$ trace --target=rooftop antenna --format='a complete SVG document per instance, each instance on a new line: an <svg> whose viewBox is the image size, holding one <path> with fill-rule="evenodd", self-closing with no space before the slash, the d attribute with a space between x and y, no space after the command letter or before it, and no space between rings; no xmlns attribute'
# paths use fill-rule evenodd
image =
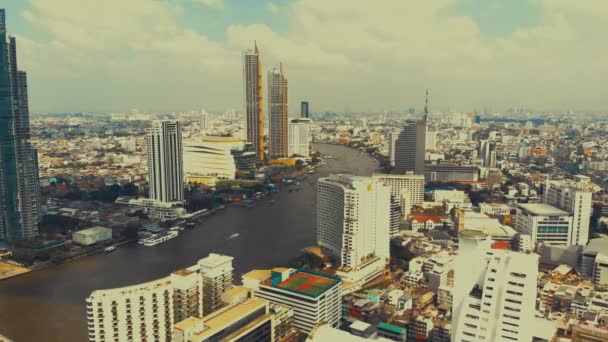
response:
<svg viewBox="0 0 608 342"><path fill-rule="evenodd" d="M428 120L428 100L429 92L427 88L426 93L425 103L424 114L424 121L427 122Z"/></svg>

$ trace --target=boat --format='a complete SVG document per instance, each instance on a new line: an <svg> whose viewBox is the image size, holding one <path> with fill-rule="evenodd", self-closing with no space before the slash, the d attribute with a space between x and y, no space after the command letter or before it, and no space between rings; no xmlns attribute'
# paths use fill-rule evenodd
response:
<svg viewBox="0 0 608 342"><path fill-rule="evenodd" d="M238 233L236 233L231 235L227 238L230 240L231 240L236 238L241 235Z"/></svg>
<svg viewBox="0 0 608 342"><path fill-rule="evenodd" d="M109 253L115 250L116 250L117 247L113 246L111 246L104 249L105 254L106 253Z"/></svg>
<svg viewBox="0 0 608 342"><path fill-rule="evenodd" d="M160 234L151 236L147 238L140 240L140 242L139 243L144 245L145 246L154 246L161 243L165 242L179 236L179 232L177 231L170 231L165 234Z"/></svg>

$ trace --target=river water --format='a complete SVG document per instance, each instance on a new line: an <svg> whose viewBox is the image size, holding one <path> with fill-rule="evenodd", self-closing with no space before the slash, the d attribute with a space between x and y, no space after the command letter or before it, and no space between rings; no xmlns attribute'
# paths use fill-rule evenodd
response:
<svg viewBox="0 0 608 342"><path fill-rule="evenodd" d="M93 290L126 286L148 281L165 276L178 269L193 265L198 260L213 252L234 256L235 279L238 284L241 274L255 268L267 268L284 264L299 253L302 248L315 244L316 236L316 179L332 173L348 173L368 176L376 169L372 158L356 150L334 145L315 145L320 151L338 158L326 160L326 165L318 169L317 173L301 181L300 191L289 193L285 188L271 198L275 200L274 206L266 199L255 202L253 208L230 207L204 219L196 228L184 231L181 236L160 245L149 247L132 244L120 246L115 252L81 258L55 267L30 273L0 282L0 333L17 342L44 341L87 341L85 299ZM227 238L234 233L240 233L239 237L231 240Z"/></svg>

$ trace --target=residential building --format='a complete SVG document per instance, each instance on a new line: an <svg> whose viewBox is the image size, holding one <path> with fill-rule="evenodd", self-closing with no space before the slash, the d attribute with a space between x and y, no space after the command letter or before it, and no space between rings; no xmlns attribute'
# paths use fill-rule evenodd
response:
<svg viewBox="0 0 608 342"><path fill-rule="evenodd" d="M531 341L532 337L535 308L538 261L538 255L491 249L491 240L488 235L477 231L464 230L460 234L458 255L455 262L452 329L453 341L471 341Z"/></svg>
<svg viewBox="0 0 608 342"><path fill-rule="evenodd" d="M290 308L294 311L294 327L302 333L309 334L318 325L323 322L333 327L339 326L342 308L342 294L341 290L342 282L340 278L335 276L315 273L310 271L280 268L276 268L271 271L255 270L243 275L243 285L253 290L255 297L267 300L274 304Z"/></svg>
<svg viewBox="0 0 608 342"><path fill-rule="evenodd" d="M282 63L279 69L274 69L268 72L268 103L269 125L269 148L268 152L270 157L274 159L288 157L288 113L287 108L288 93L287 80L283 72Z"/></svg>
<svg viewBox="0 0 608 342"><path fill-rule="evenodd" d="M16 38L11 36L7 39L5 10L0 8L0 240L25 240L35 238L38 234L38 228L41 211L39 196L39 182L37 170L37 156L32 146L30 126L27 78L26 72L18 70Z"/></svg>
<svg viewBox="0 0 608 342"><path fill-rule="evenodd" d="M233 287L233 271L232 262L234 258L229 256L212 253L209 256L203 259L199 260L198 265L203 278L203 306L204 314L206 315L216 310L222 305L221 298L222 294Z"/></svg>
<svg viewBox="0 0 608 342"><path fill-rule="evenodd" d="M570 246L572 243L571 238L572 220L572 216L567 212L545 203L523 203L517 205L517 212L515 229L521 234L530 235L532 245L535 249L539 244Z"/></svg>
<svg viewBox="0 0 608 342"><path fill-rule="evenodd" d="M371 178L379 180L386 185L390 186L391 190L391 196L399 200L402 216L405 217L409 215L413 206L421 206L424 199L424 186L425 180L423 175L411 174L373 174Z"/></svg>
<svg viewBox="0 0 608 342"><path fill-rule="evenodd" d="M582 255L582 261L581 270L582 275L588 279L592 280L595 285L608 285L608 238L597 238L589 241L588 245L584 249Z"/></svg>
<svg viewBox="0 0 608 342"><path fill-rule="evenodd" d="M558 181L547 181L545 185L544 202L555 206L572 214L572 228L570 232L570 240L572 245L586 245L588 241L589 237L590 219L592 207L591 206L592 192L589 187L590 182L588 177L583 176L579 176L573 181L566 180Z"/></svg>
<svg viewBox="0 0 608 342"><path fill-rule="evenodd" d="M288 156L294 156L309 157L310 152L311 128L311 119L300 119L292 119L288 127Z"/></svg>
<svg viewBox="0 0 608 342"><path fill-rule="evenodd" d="M245 100L245 107L247 135L247 141L251 143L259 160L264 160L264 121L263 110L262 87L262 65L257 44L256 44L253 50L246 51L243 56L243 72Z"/></svg>
<svg viewBox="0 0 608 342"><path fill-rule="evenodd" d="M335 259L340 270L351 272L352 277L363 278L378 271L377 264L383 264L390 256L389 248L390 236L390 188L377 179L366 177L338 174L334 174L318 180L317 229L317 239L319 246Z"/></svg>
<svg viewBox="0 0 608 342"><path fill-rule="evenodd" d="M423 175L424 173L425 148L426 140L425 134L426 134L426 120L418 120L414 121L408 121L399 134L395 143L395 165L394 172L398 174L403 174L407 172L413 172L414 174Z"/></svg>
<svg viewBox="0 0 608 342"><path fill-rule="evenodd" d="M424 173L426 182L440 181L441 182L464 181L473 181L475 182L479 180L479 167L470 165L436 164L431 165L426 165Z"/></svg>
<svg viewBox="0 0 608 342"><path fill-rule="evenodd" d="M149 198L158 202L173 203L171 202L184 203L184 190L183 155L181 125L180 121L158 120L152 123L151 127L147 129L147 150L148 168Z"/></svg>

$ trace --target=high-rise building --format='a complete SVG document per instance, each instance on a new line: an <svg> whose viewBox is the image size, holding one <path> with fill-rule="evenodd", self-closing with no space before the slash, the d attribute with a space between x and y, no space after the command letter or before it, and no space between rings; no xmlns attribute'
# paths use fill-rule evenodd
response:
<svg viewBox="0 0 608 342"><path fill-rule="evenodd" d="M148 166L149 198L157 201L166 203L171 202L184 203L184 186L182 138L181 125L179 121L159 120L153 122L152 126L147 130L147 152Z"/></svg>
<svg viewBox="0 0 608 342"><path fill-rule="evenodd" d="M479 155L483 160L483 167L494 168L496 167L496 158L495 143L491 141L487 140L479 140Z"/></svg>
<svg viewBox="0 0 608 342"><path fill-rule="evenodd" d="M396 143L399 136L399 132L390 132L388 138L388 144L389 156L390 164L393 168L395 165L396 160L395 157Z"/></svg>
<svg viewBox="0 0 608 342"><path fill-rule="evenodd" d="M320 247L325 250L337 260L339 266L352 270L356 270L372 258L388 259L390 255L389 251L390 231L390 197L391 189L379 180L374 178L340 174L334 174L318 180L317 231L317 240Z"/></svg>
<svg viewBox="0 0 608 342"><path fill-rule="evenodd" d="M425 179L423 175L409 174L402 175L398 174L373 174L372 178L380 180L383 183L391 188L391 196L399 200L400 207L402 216L406 216L409 215L413 206L420 206L424 200L424 187Z"/></svg>
<svg viewBox="0 0 608 342"><path fill-rule="evenodd" d="M205 135L209 128L209 114L204 110L201 111L200 126L200 131L201 135Z"/></svg>
<svg viewBox="0 0 608 342"><path fill-rule="evenodd" d="M246 51L243 56L244 89L245 97L245 106L247 137L247 141L253 144L254 149L259 160L264 160L264 121L263 110L262 87L262 63L259 54L257 43L253 50Z"/></svg>
<svg viewBox="0 0 608 342"><path fill-rule="evenodd" d="M279 69L274 69L268 72L268 102L269 124L269 154L271 158L280 158L287 157L288 151L288 118L287 103L288 95L287 80L284 75L282 65L281 64Z"/></svg>
<svg viewBox="0 0 608 342"><path fill-rule="evenodd" d="M571 242L572 216L567 212L559 209L551 205L543 203L526 203L524 204L518 204L517 210L516 223L515 227L518 233L530 236L531 245L536 249L541 244L556 246L570 246Z"/></svg>
<svg viewBox="0 0 608 342"><path fill-rule="evenodd" d="M572 227L569 239L572 245L586 245L589 239L590 218L592 207L592 191L590 191L590 181L589 177L583 176L575 176L575 180L549 181L545 182L544 195L544 202L552 205L570 213L572 216Z"/></svg>
<svg viewBox="0 0 608 342"><path fill-rule="evenodd" d="M203 276L203 309L205 315L217 310L222 305L221 298L222 294L233 287L233 270L232 263L233 257L211 253L209 256L199 261L198 265Z"/></svg>
<svg viewBox="0 0 608 342"><path fill-rule="evenodd" d="M301 104L301 118L308 118L310 117L309 110L309 102L307 101L302 101Z"/></svg>
<svg viewBox="0 0 608 342"><path fill-rule="evenodd" d="M339 277L302 270L282 268L276 268L272 270L254 270L242 276L243 285L253 290L255 297L267 300L272 303L293 309L294 313L293 327L307 335L322 321L336 328L340 322L342 306L342 281Z"/></svg>
<svg viewBox="0 0 608 342"><path fill-rule="evenodd" d="M89 340L93 342L112 341L172 341L173 325L175 321L189 316L202 317L202 279L197 267L193 266L187 269L177 271L167 277L137 285L113 289L93 291L86 301Z"/></svg>
<svg viewBox="0 0 608 342"><path fill-rule="evenodd" d="M9 36L7 41L5 14L4 9L0 9L0 240L21 240L35 238L38 234L38 225L41 214L39 194L39 182L37 170L37 157L32 146L29 119L29 111L27 77L25 72L18 70L16 39Z"/></svg>
<svg viewBox="0 0 608 342"><path fill-rule="evenodd" d="M424 173L424 168L426 141L426 121L422 120L417 120L415 121L409 120L399 134L395 142L395 165L394 172L398 174L403 174L407 172L412 172L416 174L423 175Z"/></svg>
<svg viewBox="0 0 608 342"><path fill-rule="evenodd" d="M456 342L507 341L531 341L533 336L538 266L538 255L514 252L506 250L496 250L491 248L492 241L488 235L479 231L463 230L460 234L458 255L455 262L454 279L452 341Z"/></svg>
<svg viewBox="0 0 608 342"><path fill-rule="evenodd" d="M302 118L298 119L292 119L288 127L288 156L296 156L309 157L311 121L310 119Z"/></svg>

